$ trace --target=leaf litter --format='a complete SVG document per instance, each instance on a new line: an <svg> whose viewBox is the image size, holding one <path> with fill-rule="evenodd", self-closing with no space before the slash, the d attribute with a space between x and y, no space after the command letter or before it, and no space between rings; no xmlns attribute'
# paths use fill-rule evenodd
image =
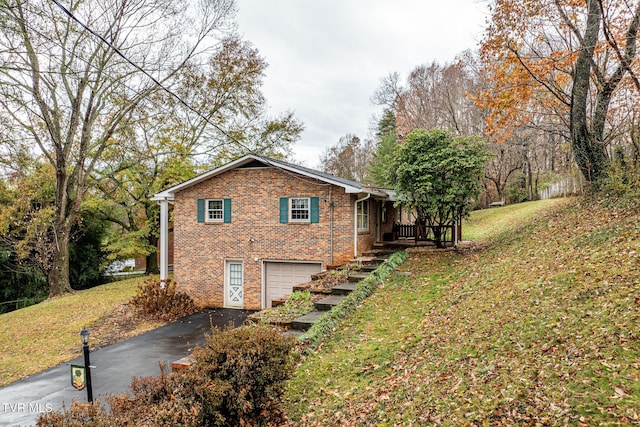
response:
<svg viewBox="0 0 640 427"><path fill-rule="evenodd" d="M308 374L296 377L287 398L293 425L394 425L496 426L501 425L640 425L640 241L640 215L637 209L620 209L589 200L568 199L516 230L509 230L474 249L447 254L413 253L402 268L413 276L397 276L381 288L349 322L344 331L329 339L322 349L302 362ZM344 347L349 347L350 362L337 365L321 394L314 393L314 376L321 376L317 363L321 357L323 366L338 364ZM374 318L387 323L386 336L377 336ZM295 381L305 381L305 397L301 399ZM377 352L371 343L383 339ZM368 329L360 321L361 316L367 316ZM387 317L394 311L402 311L402 316ZM397 332L387 324L395 319ZM420 304L409 305L409 297Z"/></svg>

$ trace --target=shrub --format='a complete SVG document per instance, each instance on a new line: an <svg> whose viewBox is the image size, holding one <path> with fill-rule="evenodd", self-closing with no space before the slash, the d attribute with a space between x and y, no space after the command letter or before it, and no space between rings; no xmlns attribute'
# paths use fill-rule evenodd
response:
<svg viewBox="0 0 640 427"><path fill-rule="evenodd" d="M129 305L133 308L135 313L140 317L148 319L157 319L165 321L172 321L190 314L196 311L196 307L194 302L187 294L180 292L176 292L176 284L170 280L165 283L149 278L139 287L136 295L131 298Z"/></svg>
<svg viewBox="0 0 640 427"><path fill-rule="evenodd" d="M280 420L281 412L279 406L285 383L293 371L293 360L291 352L293 345L293 339L283 337L279 331L265 326L247 326L212 335L208 337L206 346L195 349L193 353L197 361L186 377L205 378L221 381L228 386L228 392L224 396L218 413L227 420L234 420L241 425L262 425Z"/></svg>
<svg viewBox="0 0 640 427"><path fill-rule="evenodd" d="M611 204L621 207L629 207L638 208L639 204L638 201L640 194L640 174L637 163L631 159L628 159L620 149L616 150L614 159L608 167L607 174L598 185L599 195L609 200Z"/></svg>
<svg viewBox="0 0 640 427"><path fill-rule="evenodd" d="M106 427L135 426L139 427L164 426L242 426L279 425L283 422L280 405L285 383L293 372L292 339L284 337L276 330L260 326L247 326L239 328L213 332L207 339L207 344L194 350L195 362L188 371L167 374L165 366L161 366L161 374L156 377L133 378L130 393L107 397L108 409L98 403L91 405L74 402L69 410L64 409L41 415L37 425L41 427Z"/></svg>
<svg viewBox="0 0 640 427"><path fill-rule="evenodd" d="M46 412L39 416L36 425L38 427L111 427L120 426L123 424L113 424L107 418L103 407L97 402L92 405L87 403L82 403L77 401L73 401L69 410L63 407L60 411Z"/></svg>

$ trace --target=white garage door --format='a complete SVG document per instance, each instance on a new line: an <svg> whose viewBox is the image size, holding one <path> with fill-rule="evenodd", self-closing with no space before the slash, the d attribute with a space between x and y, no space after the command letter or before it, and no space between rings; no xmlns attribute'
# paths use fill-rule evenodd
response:
<svg viewBox="0 0 640 427"><path fill-rule="evenodd" d="M321 271L321 263L315 263L276 262L265 262L265 269L266 299L266 306L271 308L271 301L281 297L292 293L293 286L310 281L312 274L317 273Z"/></svg>

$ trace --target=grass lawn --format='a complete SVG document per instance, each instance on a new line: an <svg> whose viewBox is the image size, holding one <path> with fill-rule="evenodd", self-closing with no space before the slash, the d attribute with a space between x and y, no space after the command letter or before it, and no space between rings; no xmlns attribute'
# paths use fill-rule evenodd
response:
<svg viewBox="0 0 640 427"><path fill-rule="evenodd" d="M640 423L640 216L637 211L606 207L595 201L564 199L524 204L474 212L463 233L465 239L472 235L480 241L476 248L457 252L411 252L407 261L312 354L303 359L287 389L285 404L291 425L328 426L374 425L386 426L433 425L544 425L559 426L620 425Z"/></svg>
<svg viewBox="0 0 640 427"><path fill-rule="evenodd" d="M463 221L463 229L462 234L464 240L471 240L479 242L497 238L505 231L512 230L531 220L559 202L559 199L550 199L546 200L520 203L502 207L480 210L472 212L470 217Z"/></svg>
<svg viewBox="0 0 640 427"><path fill-rule="evenodd" d="M82 347L79 334L84 325L92 331L90 343L92 347L135 335L158 326L158 322L131 323L120 333L114 336L122 326L122 316L126 316L123 306L136 292L137 288L146 278L136 278L112 283L60 297L50 299L36 305L12 312L0 315L0 387L17 380L52 367L81 355Z"/></svg>

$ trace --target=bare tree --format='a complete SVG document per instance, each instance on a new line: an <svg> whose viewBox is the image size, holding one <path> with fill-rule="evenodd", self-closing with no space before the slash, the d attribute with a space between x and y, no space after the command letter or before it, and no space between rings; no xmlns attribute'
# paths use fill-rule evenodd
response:
<svg viewBox="0 0 640 427"><path fill-rule="evenodd" d="M364 141L352 134L347 134L340 138L337 144L327 149L325 153L321 159L323 171L344 178L361 182L366 179L368 170L372 160L375 148L372 141Z"/></svg>
<svg viewBox="0 0 640 427"><path fill-rule="evenodd" d="M234 0L81 0L70 2L67 9L57 0L9 0L2 3L0 50L0 105L16 140L31 145L33 154L43 156L55 169L55 207L48 217L40 217L39 222L48 224L50 242L42 247L42 256L51 296L70 291L69 274L69 240L72 227L78 221L81 202L90 185L91 173L103 163L105 153L118 147L114 135L127 126L133 111L140 102L159 89L158 83L170 87L177 72L190 62L196 61L218 37L234 30ZM3 141L3 154L15 151L11 141Z"/></svg>
<svg viewBox="0 0 640 427"><path fill-rule="evenodd" d="M457 135L467 136L472 135L481 135L483 128L483 118L481 109L475 106L471 96L479 90L478 86L481 81L471 66L472 56L468 54L460 57L452 63L443 66L435 62L428 66L424 65L417 66L410 74L407 81L407 87L403 89L397 100L397 117L396 130L401 137L416 128L431 129L443 129L448 130Z"/></svg>

